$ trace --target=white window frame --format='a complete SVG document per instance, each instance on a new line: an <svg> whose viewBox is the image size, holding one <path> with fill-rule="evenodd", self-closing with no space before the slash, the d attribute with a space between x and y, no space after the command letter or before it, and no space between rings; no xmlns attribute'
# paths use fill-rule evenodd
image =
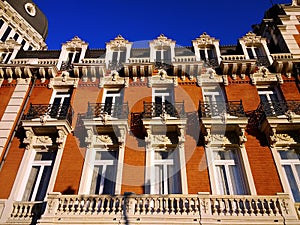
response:
<svg viewBox="0 0 300 225"><path fill-rule="evenodd" d="M163 152L166 150L158 148L153 148L150 153L150 166L149 164L150 170L150 185L150 194L161 194L165 195L167 194L171 194L173 193L168 193L169 186L168 181L168 166L173 166L173 176L178 170L178 175L180 178L180 184L181 186L177 188L182 192L182 176L178 167L181 164L175 162L179 162L178 148L170 151L172 156L172 158L164 159L155 159L155 153L158 152ZM161 181L157 180L159 179L156 175L156 166L162 166L163 170L163 180ZM162 190L158 190L160 181L161 182L162 182L164 192L162 194ZM174 184L173 188L174 188L176 184Z"/></svg>
<svg viewBox="0 0 300 225"><path fill-rule="evenodd" d="M219 147L216 146L212 147L206 147L205 149L210 179L212 194L216 194L217 195L222 194L220 188L222 185L220 182L220 175L219 175L217 170L216 165L224 165L224 163L227 167L234 164L235 163L230 160L215 160L214 152L221 151L225 151L225 149L235 149L239 155L239 163L242 168L240 168L243 173L241 174L244 178L245 184L243 185L247 187L247 190L244 191L250 192L247 194L255 195L257 194L249 162L245 147L239 147L235 146L227 147ZM232 182L230 190L233 190ZM225 161L223 162L218 162L220 161Z"/></svg>
<svg viewBox="0 0 300 225"><path fill-rule="evenodd" d="M163 104L166 100L166 97L169 97L171 99L171 103L175 102L174 101L174 94L173 89L169 88L152 88L152 102L155 102L155 97L160 97L162 98L162 102ZM159 92L156 91L161 91Z"/></svg>
<svg viewBox="0 0 300 225"><path fill-rule="evenodd" d="M20 165L15 182L12 189L11 194L9 198L14 200L17 201L22 201L25 190L32 167L36 153L37 152L41 151L40 149L36 149L30 148L32 149L26 150ZM54 186L56 178L58 173L58 169L61 161L63 151L62 150L64 147L65 143L64 142L62 148L57 150L56 156L54 162L49 183L48 186L47 193L49 193L53 191ZM48 199L47 198L47 195L46 195L44 200Z"/></svg>
<svg viewBox="0 0 300 225"><path fill-rule="evenodd" d="M52 162L52 160L35 160L32 162L30 172L29 172L27 180L28 181L31 171L33 167L40 167L35 184L34 183L33 193L29 201L35 201L35 200L39 186L41 182L41 180L45 167L53 165L52 164L54 160L55 162L55 157ZM38 153L37 151L36 154ZM52 170L51 173L52 175ZM27 181L26 183L27 186ZM25 193L25 190L24 191Z"/></svg>
<svg viewBox="0 0 300 225"><path fill-rule="evenodd" d="M281 180L284 191L284 192L289 193L290 196L293 201L295 202L295 200L291 189L289 183L286 173L283 167L283 165L293 165L292 168L293 172L297 174L297 170L296 172L294 166L296 164L300 164L300 159L297 160L293 159L281 159L281 157L279 151L289 151L294 150L294 148L286 147L273 147L271 149L275 162L280 179ZM300 192L300 178L296 176L294 176L299 190Z"/></svg>
<svg viewBox="0 0 300 225"><path fill-rule="evenodd" d="M63 103L66 97L67 98L71 98L71 93L69 93L69 89L60 89L58 90L54 90L50 100L50 103L48 104L53 104L53 103L55 99L56 98L61 97L60 105L63 104Z"/></svg>
<svg viewBox="0 0 300 225"><path fill-rule="evenodd" d="M217 96L218 96L223 99L224 104L226 101L223 89L218 85L219 86L206 86L202 87L202 89L203 99L205 103L217 102ZM211 102L207 102L207 96L209 96L209 101Z"/></svg>
<svg viewBox="0 0 300 225"><path fill-rule="evenodd" d="M118 149L117 149L113 151L117 151L117 158L114 160L96 160L96 152L99 151L109 151L105 148L90 148L86 150L85 161L83 168L79 190L80 195L81 194L90 194L90 190L91 188L94 170L95 166L102 166L115 165L115 188L114 193L116 194L120 194L121 188L121 181L123 168L121 168L123 165L123 161L122 152ZM99 194L103 194L104 184L104 179L103 179L99 189ZM104 169L103 168L102 173L103 175L104 171ZM122 157L121 159L119 158Z"/></svg>
<svg viewBox="0 0 300 225"><path fill-rule="evenodd" d="M75 58L78 53L79 55L78 61L79 59L79 61L75 63L79 63L80 62L80 58L82 50L82 49L79 50L68 50L67 53L67 61L71 63L74 63ZM73 58L69 59L69 55L72 54L72 57Z"/></svg>
<svg viewBox="0 0 300 225"><path fill-rule="evenodd" d="M216 58L216 53L214 49L214 47L201 47L198 49L199 53L199 59L202 60L204 59L201 59L201 55L200 51L204 51L205 56L205 60L209 60L212 58L209 58L208 51L209 50L211 50L213 54L213 58Z"/></svg>

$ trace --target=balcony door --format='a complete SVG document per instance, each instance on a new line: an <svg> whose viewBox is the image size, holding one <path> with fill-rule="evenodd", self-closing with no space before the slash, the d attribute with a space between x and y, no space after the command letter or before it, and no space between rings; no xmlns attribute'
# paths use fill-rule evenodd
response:
<svg viewBox="0 0 300 225"><path fill-rule="evenodd" d="M258 93L265 112L269 115L275 115L281 111L281 102L282 99L277 88L276 87L268 86L266 87L258 87Z"/></svg>
<svg viewBox="0 0 300 225"><path fill-rule="evenodd" d="M58 118L65 117L67 114L71 99L71 93L66 91L67 92L56 92L53 96L50 103L51 104L50 107L51 107L50 112L50 117L53 118Z"/></svg>
<svg viewBox="0 0 300 225"><path fill-rule="evenodd" d="M117 117L120 112L120 109L122 109L123 103L123 96L122 92L118 89L114 90L105 90L104 96L103 99L103 112L109 114L107 115L111 115L113 117Z"/></svg>
<svg viewBox="0 0 300 225"><path fill-rule="evenodd" d="M157 117L161 115L164 111L169 114L169 115L174 116L174 111L173 90L170 88L154 88L153 90L152 101L154 105L154 111L153 111L155 115L153 116Z"/></svg>
<svg viewBox="0 0 300 225"><path fill-rule="evenodd" d="M226 101L225 96L223 92L223 90L218 84L217 86L213 86L203 87L202 92L203 92L204 106L205 107L204 110L206 115L215 116L220 116L221 112L222 114L226 108Z"/></svg>

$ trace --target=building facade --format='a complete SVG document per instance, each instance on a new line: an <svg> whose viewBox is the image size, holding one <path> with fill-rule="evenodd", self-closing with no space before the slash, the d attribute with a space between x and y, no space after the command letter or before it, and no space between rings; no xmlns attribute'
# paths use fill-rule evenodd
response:
<svg viewBox="0 0 300 225"><path fill-rule="evenodd" d="M26 36L28 48L12 36L19 28L6 32L2 21L0 36L6 36L0 44L1 60L0 69L0 224L179 224L300 224L300 92L299 78L300 70L300 0L285 4L275 5L267 10L261 23L253 27L253 31L240 38L235 46L221 46L219 40L205 33L194 39L188 47L177 46L175 41L161 34L141 48L120 35L106 43L106 49L88 49L88 43L77 37L63 44L60 50L46 50L44 42L37 42L33 35ZM1 11L14 11L14 18L23 17L28 23L28 30L45 38L48 25L45 21L43 29L30 20L41 11L30 1L23 1L25 14L11 1L2 1Z"/></svg>

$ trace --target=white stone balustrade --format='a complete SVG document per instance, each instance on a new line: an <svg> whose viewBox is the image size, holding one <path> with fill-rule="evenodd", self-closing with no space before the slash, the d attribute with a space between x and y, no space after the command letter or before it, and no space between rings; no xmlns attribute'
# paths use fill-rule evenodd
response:
<svg viewBox="0 0 300 225"><path fill-rule="evenodd" d="M300 218L300 203L295 203L295 207L299 220Z"/></svg>
<svg viewBox="0 0 300 225"><path fill-rule="evenodd" d="M103 58L104 59L100 58L84 58L83 60L82 58L82 63L89 64L103 64L105 63L105 59Z"/></svg>
<svg viewBox="0 0 300 225"><path fill-rule="evenodd" d="M13 207L9 220L31 220L36 216L38 217L41 212L43 202L14 202L13 205Z"/></svg>
<svg viewBox="0 0 300 225"><path fill-rule="evenodd" d="M150 63L150 58L129 58L128 61L130 63Z"/></svg>
<svg viewBox="0 0 300 225"><path fill-rule="evenodd" d="M222 60L227 61L244 60L246 59L244 55L222 55L221 58Z"/></svg>
<svg viewBox="0 0 300 225"><path fill-rule="evenodd" d="M194 62L196 61L196 57L194 56L177 56L175 57L174 58L175 62Z"/></svg>
<svg viewBox="0 0 300 225"><path fill-rule="evenodd" d="M272 59L274 60L278 60L291 59L293 58L291 53L278 53L274 54L271 54Z"/></svg>
<svg viewBox="0 0 300 225"><path fill-rule="evenodd" d="M58 59L41 59L33 58L31 59L15 59L11 61L13 65L14 64L31 64L48 65L56 65L58 63Z"/></svg>

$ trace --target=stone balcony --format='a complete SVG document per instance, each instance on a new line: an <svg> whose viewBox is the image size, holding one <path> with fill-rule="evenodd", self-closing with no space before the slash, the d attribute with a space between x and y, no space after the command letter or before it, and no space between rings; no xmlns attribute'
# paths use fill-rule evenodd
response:
<svg viewBox="0 0 300 225"><path fill-rule="evenodd" d="M38 224L240 224L270 224L299 224L297 213L299 214L299 204L293 205L288 194L284 194L280 193L273 196L260 196L238 195L231 196L215 195L210 195L207 193L191 194L185 195L178 194L162 195L137 195L133 194L121 195L62 195L59 193L52 193L47 196L46 208L39 221ZM29 207L28 203L15 202L6 224L30 224L30 219L34 215L33 210L38 209L35 207Z"/></svg>

